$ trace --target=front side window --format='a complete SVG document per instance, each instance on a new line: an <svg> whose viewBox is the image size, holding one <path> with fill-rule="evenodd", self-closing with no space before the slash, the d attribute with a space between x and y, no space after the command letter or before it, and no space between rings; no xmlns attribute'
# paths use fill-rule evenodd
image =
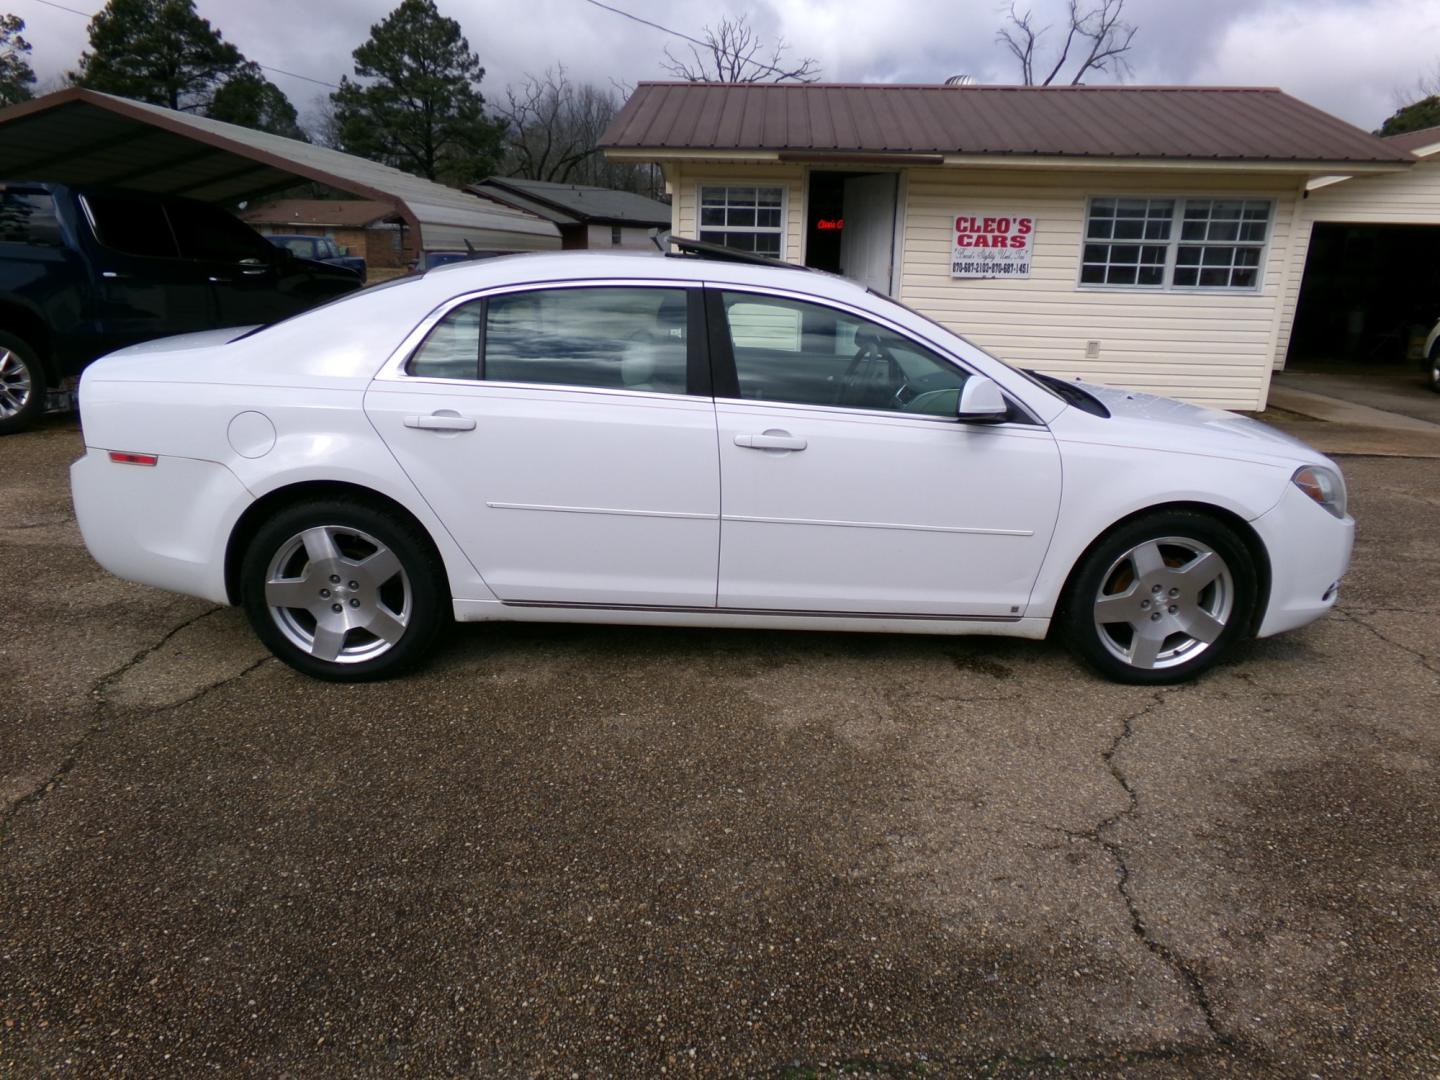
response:
<svg viewBox="0 0 1440 1080"><path fill-rule="evenodd" d="M700 189L700 205L699 240L722 244L735 250L750 252L779 258L782 252L784 188L779 186L728 186L702 185Z"/></svg>
<svg viewBox="0 0 1440 1080"><path fill-rule="evenodd" d="M528 383L679 394L687 391L687 297L684 289L624 287L541 289L505 294L460 305L440 320L411 358L407 371L421 377Z"/></svg>
<svg viewBox="0 0 1440 1080"><path fill-rule="evenodd" d="M722 293L741 398L754 400L883 410L914 414L954 416L966 372L917 343L869 320L820 305L746 293Z"/></svg>
<svg viewBox="0 0 1440 1080"><path fill-rule="evenodd" d="M1272 205L1268 200L1236 199L1102 197L1090 200L1080 276L1081 285L1150 289L1257 289Z"/></svg>
<svg viewBox="0 0 1440 1080"><path fill-rule="evenodd" d="M169 222L159 201L152 198L108 193L84 195L83 202L100 243L111 250L130 255L147 257L176 258L179 254Z"/></svg>
<svg viewBox="0 0 1440 1080"><path fill-rule="evenodd" d="M270 262L272 246L248 226L224 210L185 200L168 201L166 208L183 257L218 262L238 263L244 261Z"/></svg>

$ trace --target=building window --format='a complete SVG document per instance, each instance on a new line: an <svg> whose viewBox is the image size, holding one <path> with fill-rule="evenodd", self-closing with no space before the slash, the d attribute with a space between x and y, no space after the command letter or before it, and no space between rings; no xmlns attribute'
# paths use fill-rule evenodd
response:
<svg viewBox="0 0 1440 1080"><path fill-rule="evenodd" d="M703 185L700 190L700 240L724 245L733 249L780 258L782 253L784 188L780 186L719 186Z"/></svg>
<svg viewBox="0 0 1440 1080"><path fill-rule="evenodd" d="M622 239L622 228L619 226L611 226L611 242L612 246L620 246Z"/></svg>
<svg viewBox="0 0 1440 1080"><path fill-rule="evenodd" d="M1268 200L1238 199L1175 199L1100 197L1090 201L1080 275L1081 285L1147 289L1233 289L1252 290L1257 289L1272 205Z"/></svg>

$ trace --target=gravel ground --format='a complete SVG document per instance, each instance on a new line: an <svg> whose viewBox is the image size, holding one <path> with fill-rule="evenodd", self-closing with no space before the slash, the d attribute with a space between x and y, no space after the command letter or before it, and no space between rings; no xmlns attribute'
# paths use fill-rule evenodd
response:
<svg viewBox="0 0 1440 1080"><path fill-rule="evenodd" d="M237 611L116 581L89 560L73 523L64 468L81 450L74 424L57 419L0 446L0 1076L349 1075L899 1077L962 1076L1435 1076L1440 1068L1440 564L1433 465L1403 458L1343 460L1360 526L1356 559L1336 613L1307 629L1254 645L1200 683L1159 691L1103 684L1050 644L963 639L557 627L458 627L426 672L365 688L312 683L265 656Z"/></svg>

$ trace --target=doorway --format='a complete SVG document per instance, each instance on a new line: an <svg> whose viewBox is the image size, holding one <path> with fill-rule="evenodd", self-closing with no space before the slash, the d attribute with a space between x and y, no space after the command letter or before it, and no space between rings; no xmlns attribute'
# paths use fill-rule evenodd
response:
<svg viewBox="0 0 1440 1080"><path fill-rule="evenodd" d="M843 275L880 293L891 294L894 275L899 178L897 173L866 173L814 170L810 173L805 265Z"/></svg>
<svg viewBox="0 0 1440 1080"><path fill-rule="evenodd" d="M1286 363L1286 369L1381 371L1412 371L1420 358L1417 352L1440 312L1440 226L1316 223L1313 227Z"/></svg>

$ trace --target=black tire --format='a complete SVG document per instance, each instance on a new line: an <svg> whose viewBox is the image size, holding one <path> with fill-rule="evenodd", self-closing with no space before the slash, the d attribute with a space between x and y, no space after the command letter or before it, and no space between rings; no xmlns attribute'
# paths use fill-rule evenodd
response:
<svg viewBox="0 0 1440 1080"><path fill-rule="evenodd" d="M45 369L36 350L23 340L8 333L0 332L0 435L17 433L31 426L45 410L47 392L47 379Z"/></svg>
<svg viewBox="0 0 1440 1080"><path fill-rule="evenodd" d="M1440 341L1430 351L1427 366L1427 380L1430 387L1433 391L1440 392Z"/></svg>
<svg viewBox="0 0 1440 1080"><path fill-rule="evenodd" d="M372 681L400 674L425 658L448 619L450 600L443 567L430 539L409 520L356 499L335 498L283 508L257 531L245 553L241 569L241 600L256 634L277 657L298 671L319 679L340 682Z"/></svg>
<svg viewBox="0 0 1440 1080"><path fill-rule="evenodd" d="M1068 645L1089 666L1112 681L1146 685L1160 685L1190 680L1222 660L1235 644L1249 635L1257 594L1257 576L1250 551L1233 530L1212 517L1192 511L1156 511L1123 524L1092 545L1072 573L1057 621Z"/></svg>

